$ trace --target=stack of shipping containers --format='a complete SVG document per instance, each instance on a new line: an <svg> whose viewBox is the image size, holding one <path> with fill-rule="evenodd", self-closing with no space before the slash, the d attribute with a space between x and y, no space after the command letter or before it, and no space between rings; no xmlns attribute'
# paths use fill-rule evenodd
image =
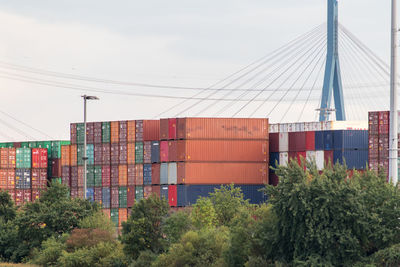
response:
<svg viewBox="0 0 400 267"><path fill-rule="evenodd" d="M334 163L338 162L342 164L345 162L349 170L364 170L368 163L368 131L362 129L367 128L363 125L351 123L336 127L330 122L313 122L309 123L277 124L270 125L270 166L276 167L277 164L285 166L290 159L295 159L301 164L302 159L309 161L315 161L318 170L322 170L326 163ZM277 185L278 179L273 170L270 170L270 184ZM351 130L335 129L336 128L344 128L348 129L354 128Z"/></svg>

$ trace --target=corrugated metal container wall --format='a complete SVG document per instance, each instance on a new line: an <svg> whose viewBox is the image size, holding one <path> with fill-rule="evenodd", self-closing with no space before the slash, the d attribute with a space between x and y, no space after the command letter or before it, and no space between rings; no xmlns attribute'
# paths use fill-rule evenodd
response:
<svg viewBox="0 0 400 267"><path fill-rule="evenodd" d="M306 149L306 133L304 132L291 132L289 133L288 134L288 144L289 150L290 152L305 151Z"/></svg>
<svg viewBox="0 0 400 267"><path fill-rule="evenodd" d="M153 184L152 189L152 193L156 195L158 197L160 197L160 185L156 185L154 186Z"/></svg>
<svg viewBox="0 0 400 267"><path fill-rule="evenodd" d="M160 184L160 164L152 164L152 181L151 181L153 185L157 185Z"/></svg>
<svg viewBox="0 0 400 267"><path fill-rule="evenodd" d="M102 204L103 208L110 208L111 206L111 196L110 187L102 187Z"/></svg>
<svg viewBox="0 0 400 267"><path fill-rule="evenodd" d="M0 169L0 189L7 189L7 170L5 169Z"/></svg>
<svg viewBox="0 0 400 267"><path fill-rule="evenodd" d="M132 186L135 185L135 174L136 170L135 169L135 165L133 164L131 164L127 166L127 182L128 186Z"/></svg>
<svg viewBox="0 0 400 267"><path fill-rule="evenodd" d="M8 169L7 172L7 188L10 189L14 189L15 187L15 169Z"/></svg>
<svg viewBox="0 0 400 267"><path fill-rule="evenodd" d="M102 186L102 167L100 166L94 166L94 183L96 187Z"/></svg>
<svg viewBox="0 0 400 267"><path fill-rule="evenodd" d="M168 121L168 139L171 140L177 139L177 119L175 118L169 118Z"/></svg>
<svg viewBox="0 0 400 267"><path fill-rule="evenodd" d="M135 142L142 142L144 141L143 138L144 131L143 126L143 120L137 120L136 123L135 128L136 134L135 138L136 138Z"/></svg>
<svg viewBox="0 0 400 267"><path fill-rule="evenodd" d="M161 163L160 168L160 184L168 184L168 163Z"/></svg>
<svg viewBox="0 0 400 267"><path fill-rule="evenodd" d="M127 187L125 186L121 187L119 187L119 208L127 208Z"/></svg>
<svg viewBox="0 0 400 267"><path fill-rule="evenodd" d="M272 152L271 154L270 152L269 166L275 168L279 165L279 152Z"/></svg>
<svg viewBox="0 0 400 267"><path fill-rule="evenodd" d="M144 120L143 123L143 140L145 141L149 141L160 140L160 121L158 120Z"/></svg>
<svg viewBox="0 0 400 267"><path fill-rule="evenodd" d="M102 123L100 122L95 122L94 125L94 143L97 144L101 144L102 142Z"/></svg>
<svg viewBox="0 0 400 267"><path fill-rule="evenodd" d="M110 143L111 139L111 129L110 122L102 122L102 143Z"/></svg>
<svg viewBox="0 0 400 267"><path fill-rule="evenodd" d="M152 141L151 144L151 163L159 163L160 161L160 142L158 141Z"/></svg>
<svg viewBox="0 0 400 267"><path fill-rule="evenodd" d="M127 144L126 142L122 143L120 141L119 146L119 164L127 164Z"/></svg>
<svg viewBox="0 0 400 267"><path fill-rule="evenodd" d="M177 131L178 139L268 139L268 119L253 119L231 118L185 118L177 120Z"/></svg>
<svg viewBox="0 0 400 267"><path fill-rule="evenodd" d="M122 222L126 222L128 217L127 210L126 208L120 208L118 212L119 219L119 223L118 226L120 227L122 226Z"/></svg>
<svg viewBox="0 0 400 267"><path fill-rule="evenodd" d="M178 161L178 154L177 141L173 140L169 141L168 142L168 161Z"/></svg>
<svg viewBox="0 0 400 267"><path fill-rule="evenodd" d="M128 121L127 122L127 142L135 142L136 138L136 121L134 120L130 120Z"/></svg>
<svg viewBox="0 0 400 267"><path fill-rule="evenodd" d="M168 184L177 184L177 175L178 177L177 163L175 162L172 162L168 163Z"/></svg>
<svg viewBox="0 0 400 267"><path fill-rule="evenodd" d="M94 202L94 188L87 188L86 193L86 197L90 202Z"/></svg>
<svg viewBox="0 0 400 267"><path fill-rule="evenodd" d="M191 140L178 140L178 160L172 160L170 156L170 161L203 162L207 161L230 162L267 162L268 158L268 141L264 140Z"/></svg>
<svg viewBox="0 0 400 267"><path fill-rule="evenodd" d="M324 146L324 150L333 150L333 131L323 131L324 140L323 138Z"/></svg>
<svg viewBox="0 0 400 267"><path fill-rule="evenodd" d="M183 163L178 165L178 181L182 181L182 183L191 184L228 184L232 183L237 184L261 184L268 183L268 175L267 164L263 163ZM162 176L162 169L161 174Z"/></svg>
<svg viewBox="0 0 400 267"><path fill-rule="evenodd" d="M117 227L119 226L119 217L118 208L112 208L110 212L110 215L112 223Z"/></svg>
<svg viewBox="0 0 400 267"><path fill-rule="evenodd" d="M16 151L16 168L31 168L31 149L27 148L17 148Z"/></svg>
<svg viewBox="0 0 400 267"><path fill-rule="evenodd" d="M48 150L44 148L34 148L30 151L32 151L32 168L47 168L48 160Z"/></svg>
<svg viewBox="0 0 400 267"><path fill-rule="evenodd" d="M93 122L89 122L88 124L87 122L86 129L86 133L87 143L92 144L94 143L94 124Z"/></svg>
<svg viewBox="0 0 400 267"><path fill-rule="evenodd" d="M333 158L333 152L331 149L330 151L326 150L324 152L324 161L326 164L330 164L332 165L334 164L333 160L334 156Z"/></svg>
<svg viewBox="0 0 400 267"><path fill-rule="evenodd" d="M151 185L152 183L152 164L144 164L143 167L143 184L146 185Z"/></svg>
<svg viewBox="0 0 400 267"><path fill-rule="evenodd" d="M306 145L305 149L310 151L315 150L315 132L313 131L310 131L306 132Z"/></svg>
<svg viewBox="0 0 400 267"><path fill-rule="evenodd" d="M344 164L344 159L348 168L349 169L354 169L361 170L365 169L368 164L368 151L366 150L335 150L333 153L333 159L335 163L338 162L342 164Z"/></svg>
<svg viewBox="0 0 400 267"><path fill-rule="evenodd" d="M287 166L289 159L289 157L288 152L280 152L279 155L279 164L282 166Z"/></svg>
<svg viewBox="0 0 400 267"><path fill-rule="evenodd" d="M111 187L111 208L118 208L119 204L119 188L117 187Z"/></svg>
<svg viewBox="0 0 400 267"><path fill-rule="evenodd" d="M367 149L368 147L368 131L350 130L339 130L333 132L334 136L333 135L334 140L333 145L334 150L349 149Z"/></svg>
<svg viewBox="0 0 400 267"><path fill-rule="evenodd" d="M64 166L70 166L71 164L71 146L69 145L65 145L61 146L61 165Z"/></svg>
<svg viewBox="0 0 400 267"><path fill-rule="evenodd" d="M143 142L135 142L135 163L139 164L143 164L143 148L144 150Z"/></svg>
<svg viewBox="0 0 400 267"><path fill-rule="evenodd" d="M127 133L128 135L127 121L120 121L119 124L119 141L120 143L124 143L127 142Z"/></svg>
<svg viewBox="0 0 400 267"><path fill-rule="evenodd" d="M103 165L101 170L102 174L102 183L103 187L109 187L111 184L111 167L108 165Z"/></svg>
<svg viewBox="0 0 400 267"><path fill-rule="evenodd" d="M110 165L111 163L111 148L110 144L107 143L102 145L102 165Z"/></svg>
<svg viewBox="0 0 400 267"><path fill-rule="evenodd" d="M135 185L143 185L143 164L136 164L135 167Z"/></svg>
<svg viewBox="0 0 400 267"><path fill-rule="evenodd" d="M76 166L72 166L70 170L70 183L72 188L74 188L78 187L78 167ZM71 195L72 197L72 193L71 191Z"/></svg>
<svg viewBox="0 0 400 267"><path fill-rule="evenodd" d="M94 147L94 164L97 165L101 165L103 161L102 155L103 145L103 144L95 144Z"/></svg>
<svg viewBox="0 0 400 267"><path fill-rule="evenodd" d="M127 207L132 207L134 205L135 199L135 187L133 186L128 186L127 189Z"/></svg>
<svg viewBox="0 0 400 267"><path fill-rule="evenodd" d="M70 148L70 158L71 166L77 166L77 145L71 145Z"/></svg>
<svg viewBox="0 0 400 267"><path fill-rule="evenodd" d="M324 155L325 155L324 151L316 151L316 161L317 169L319 170L323 170L325 161L325 159Z"/></svg>
<svg viewBox="0 0 400 267"><path fill-rule="evenodd" d="M119 121L114 121L110 122L110 127L111 139L110 137L111 143L118 143L119 141Z"/></svg>
<svg viewBox="0 0 400 267"><path fill-rule="evenodd" d="M143 200L144 195L144 191L143 186L136 186L135 189L135 200L136 202L141 200L142 198Z"/></svg>
<svg viewBox="0 0 400 267"><path fill-rule="evenodd" d="M110 174L111 180L111 186L118 186L119 182L119 172L118 174L119 169L118 165L111 165L110 171L111 175Z"/></svg>
<svg viewBox="0 0 400 267"><path fill-rule="evenodd" d="M270 133L269 136L269 151L272 152L279 152L279 133Z"/></svg>
<svg viewBox="0 0 400 267"><path fill-rule="evenodd" d="M120 186L127 186L127 165L119 165L118 168L119 185Z"/></svg>
<svg viewBox="0 0 400 267"><path fill-rule="evenodd" d="M324 150L324 136L323 131L315 131L315 150Z"/></svg>
<svg viewBox="0 0 400 267"><path fill-rule="evenodd" d="M167 119L160 119L160 140L168 140L169 124L169 120Z"/></svg>
<svg viewBox="0 0 400 267"><path fill-rule="evenodd" d="M161 141L160 144L160 161L163 162L168 162L168 141Z"/></svg>
<svg viewBox="0 0 400 267"><path fill-rule="evenodd" d="M152 186L147 186L149 185L145 186L144 187L144 199L147 199L152 193Z"/></svg>
<svg viewBox="0 0 400 267"><path fill-rule="evenodd" d="M151 141L147 141L143 142L143 163L147 164L151 163L151 150L152 146Z"/></svg>
<svg viewBox="0 0 400 267"><path fill-rule="evenodd" d="M169 185L168 188L168 200L169 206L174 207L178 206L177 205L177 185Z"/></svg>
<svg viewBox="0 0 400 267"><path fill-rule="evenodd" d="M127 146L127 163L130 164L135 164L135 143L128 143Z"/></svg>
<svg viewBox="0 0 400 267"><path fill-rule="evenodd" d="M279 151L282 152L288 152L289 150L288 141L289 141L288 137L288 133L286 132L280 132L279 135Z"/></svg>
<svg viewBox="0 0 400 267"><path fill-rule="evenodd" d="M76 125L75 123L71 123L70 126L70 138L71 144L76 144L77 142L77 134Z"/></svg>
<svg viewBox="0 0 400 267"><path fill-rule="evenodd" d="M100 187L95 187L94 190L94 201L99 203L101 206L102 202L102 188Z"/></svg>
<svg viewBox="0 0 400 267"><path fill-rule="evenodd" d="M114 165L118 165L119 163L119 143L112 143L110 147L110 152L111 164Z"/></svg>
<svg viewBox="0 0 400 267"><path fill-rule="evenodd" d="M76 126L76 134L77 132L76 139L76 143L78 144L82 144L84 143L84 139L85 133L84 124L82 123L77 123Z"/></svg>
<svg viewBox="0 0 400 267"><path fill-rule="evenodd" d="M168 185L164 185L160 186L160 197L163 198L168 201Z"/></svg>

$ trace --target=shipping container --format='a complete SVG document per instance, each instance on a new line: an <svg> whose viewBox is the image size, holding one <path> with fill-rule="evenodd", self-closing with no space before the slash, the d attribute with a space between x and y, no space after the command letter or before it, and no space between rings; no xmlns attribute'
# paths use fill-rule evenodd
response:
<svg viewBox="0 0 400 267"><path fill-rule="evenodd" d="M346 130L339 130L333 132L334 136L333 137L333 148L334 150L353 149L368 149L368 131Z"/></svg>
<svg viewBox="0 0 400 267"><path fill-rule="evenodd" d="M111 194L110 187L102 187L102 206L103 208L107 208L107 209L111 207L110 204L111 206Z"/></svg>
<svg viewBox="0 0 400 267"><path fill-rule="evenodd" d="M119 187L119 200L118 205L119 203L119 208L127 208L127 187L125 186L121 187Z"/></svg>
<svg viewBox="0 0 400 267"><path fill-rule="evenodd" d="M101 144L94 144L94 163L95 165L99 165L103 164L103 159L102 154L103 148L103 144L99 143Z"/></svg>
<svg viewBox="0 0 400 267"><path fill-rule="evenodd" d="M76 126L76 134L77 132L76 139L76 143L79 144L83 144L84 142L85 131L84 127L84 123L77 123Z"/></svg>
<svg viewBox="0 0 400 267"><path fill-rule="evenodd" d="M70 148L70 162L71 166L77 166L77 145L71 145Z"/></svg>
<svg viewBox="0 0 400 267"><path fill-rule="evenodd" d="M119 212L118 208L111 208L110 215L112 223L117 227L119 226Z"/></svg>
<svg viewBox="0 0 400 267"><path fill-rule="evenodd" d="M143 164L143 142L135 142L135 163L138 164Z"/></svg>
<svg viewBox="0 0 400 267"><path fill-rule="evenodd" d="M352 169L363 170L368 166L368 150L364 149L362 150L335 150L333 153L333 157L334 163L338 163L342 164L346 163L348 169Z"/></svg>
<svg viewBox="0 0 400 267"><path fill-rule="evenodd" d="M77 144L77 136L76 125L75 123L71 123L70 126L70 138L71 144Z"/></svg>
<svg viewBox="0 0 400 267"><path fill-rule="evenodd" d="M178 157L177 161L193 162L203 162L207 161L226 162L267 162L269 156L268 149L268 141L264 140L177 140L178 148ZM171 156L169 161L175 161L177 160L171 160ZM170 149L168 153L172 153Z"/></svg>
<svg viewBox="0 0 400 267"><path fill-rule="evenodd" d="M151 144L151 163L159 163L160 161L160 142L158 141L152 141Z"/></svg>
<svg viewBox="0 0 400 267"><path fill-rule="evenodd" d="M102 123L100 122L94 122L94 134L93 132L94 137L93 138L94 144L101 144L102 142Z"/></svg>
<svg viewBox="0 0 400 267"><path fill-rule="evenodd" d="M31 187L31 170L28 168L24 168L22 169L16 169L15 172L15 188L18 189L30 189Z"/></svg>
<svg viewBox="0 0 400 267"><path fill-rule="evenodd" d="M268 183L268 175L267 164L263 163L178 163L177 169L178 179L178 184L184 183L189 184L228 184L232 183L237 184L263 184Z"/></svg>
<svg viewBox="0 0 400 267"><path fill-rule="evenodd" d="M110 137L111 143L118 143L119 141L119 121L113 121L111 122L110 123L110 132L111 136Z"/></svg>
<svg viewBox="0 0 400 267"><path fill-rule="evenodd" d="M152 183L152 164L144 164L143 167L143 184L146 185L151 185Z"/></svg>
<svg viewBox="0 0 400 267"><path fill-rule="evenodd" d="M135 186L128 186L127 189L127 207L133 207L133 206L135 203Z"/></svg>
<svg viewBox="0 0 400 267"><path fill-rule="evenodd" d="M128 128L127 127L127 121L120 121L119 124L119 142L122 143L126 143L127 141Z"/></svg>
<svg viewBox="0 0 400 267"><path fill-rule="evenodd" d="M161 185L160 188L160 198L164 198L167 202L168 200L168 187L169 189L168 185Z"/></svg>
<svg viewBox="0 0 400 267"><path fill-rule="evenodd" d="M128 218L128 217L127 209L125 208L120 208L118 211L119 222L118 226L120 227L122 226L122 222L126 222Z"/></svg>
<svg viewBox="0 0 400 267"><path fill-rule="evenodd" d="M292 152L305 151L306 149L306 132L291 132L289 133L288 134L288 146L289 150L287 151Z"/></svg>
<svg viewBox="0 0 400 267"><path fill-rule="evenodd" d="M127 164L127 143L119 143L119 164Z"/></svg>
<svg viewBox="0 0 400 267"><path fill-rule="evenodd" d="M127 174L128 169L127 171L127 165L119 165L118 168L119 182L119 186L127 186L128 172Z"/></svg>
<svg viewBox="0 0 400 267"><path fill-rule="evenodd" d="M102 122L102 143L110 143L111 141L111 129L110 122Z"/></svg>
<svg viewBox="0 0 400 267"><path fill-rule="evenodd" d="M118 208L119 206L119 188L117 187L111 187L110 191L111 197L111 208Z"/></svg>
<svg viewBox="0 0 400 267"><path fill-rule="evenodd" d="M315 131L315 150L324 150L324 136L323 131Z"/></svg>
<svg viewBox="0 0 400 267"><path fill-rule="evenodd" d="M168 164L168 184L177 184L178 178L177 179L178 174L177 163L175 162L171 162L169 163ZM184 176L183 177L184 179Z"/></svg>
<svg viewBox="0 0 400 267"><path fill-rule="evenodd" d="M143 164L135 164L135 185L143 185Z"/></svg>
<svg viewBox="0 0 400 267"><path fill-rule="evenodd" d="M135 186L135 201L137 202L141 200L142 198L143 200L144 195L144 191L143 186Z"/></svg>
<svg viewBox="0 0 400 267"><path fill-rule="evenodd" d="M161 163L160 168L160 184L168 184L168 163Z"/></svg>
<svg viewBox="0 0 400 267"><path fill-rule="evenodd" d="M47 170L45 169L31 169L31 188L35 189L39 189L46 188L47 186Z"/></svg>
<svg viewBox="0 0 400 267"><path fill-rule="evenodd" d="M176 140L170 140L172 141L168 141L168 161L170 162L174 162L178 161L178 145Z"/></svg>
<svg viewBox="0 0 400 267"><path fill-rule="evenodd" d="M94 142L94 124L93 122L89 122L88 124L87 122L86 129L86 133L87 143L89 144L93 144Z"/></svg>
<svg viewBox="0 0 400 267"><path fill-rule="evenodd" d="M275 186L277 186L279 182L279 177L274 173L270 172L269 177L269 184ZM179 190L179 187L178 188Z"/></svg>
<svg viewBox="0 0 400 267"><path fill-rule="evenodd" d="M168 140L169 134L168 136L169 128L169 120L167 119L160 119L160 140Z"/></svg>
<svg viewBox="0 0 400 267"><path fill-rule="evenodd" d="M280 132L279 135L279 152L288 152L289 150L289 145L288 147L289 141L289 137L287 132Z"/></svg>
<svg viewBox="0 0 400 267"><path fill-rule="evenodd" d="M144 198L145 199L149 198L152 193L152 186L148 185L143 187L144 193L143 192Z"/></svg>
<svg viewBox="0 0 400 267"><path fill-rule="evenodd" d="M77 188L78 186L78 167L76 166L72 166L70 169L70 184L72 188ZM72 197L72 192L71 195Z"/></svg>
<svg viewBox="0 0 400 267"><path fill-rule="evenodd" d="M93 167L94 173L94 186L97 187L101 187L102 185L102 167L100 166L95 166Z"/></svg>
<svg viewBox="0 0 400 267"><path fill-rule="evenodd" d="M151 141L160 140L160 120L144 120L143 123L143 141Z"/></svg>
<svg viewBox="0 0 400 267"><path fill-rule="evenodd" d="M134 120L130 120L128 121L127 122L127 142L130 143L135 142L136 138L136 129L135 131L136 125L136 121Z"/></svg>
<svg viewBox="0 0 400 267"><path fill-rule="evenodd" d="M34 189L30 190L32 191L32 202L33 202L39 199L41 194L41 190L39 189Z"/></svg>
<svg viewBox="0 0 400 267"><path fill-rule="evenodd" d="M43 148L34 148L30 151L32 151L32 156L31 154L32 160L32 168L47 168L48 158L48 150Z"/></svg>
<svg viewBox="0 0 400 267"><path fill-rule="evenodd" d="M177 205L177 185L169 185L168 188L168 200L169 206L174 207L178 206Z"/></svg>
<svg viewBox="0 0 400 267"><path fill-rule="evenodd" d="M222 186L219 184L212 185L178 185L177 190L177 205L181 207L194 205L199 197L209 197L209 194L214 192L214 191ZM248 199L251 204L259 204L263 203L268 199L264 192L260 192L260 189L264 189L265 185L236 185L234 186L240 188L244 196L244 199Z"/></svg>
<svg viewBox="0 0 400 267"><path fill-rule="evenodd" d="M160 187L162 186L158 185L153 185L152 188L152 194L154 194L158 197L160 198Z"/></svg>
<svg viewBox="0 0 400 267"><path fill-rule="evenodd" d="M143 120L136 120L135 130L136 134L135 139L136 137L135 142L141 142L145 141L143 139Z"/></svg>
<svg viewBox="0 0 400 267"><path fill-rule="evenodd" d="M287 166L289 159L289 157L288 152L280 152L279 155L279 164L282 166Z"/></svg>
<svg viewBox="0 0 400 267"><path fill-rule="evenodd" d="M332 150L334 149L333 142L333 135L334 131L323 131L323 134L324 150Z"/></svg>
<svg viewBox="0 0 400 267"><path fill-rule="evenodd" d="M119 172L119 166L117 165L111 165L110 170L111 176L110 174L111 186L118 186L119 184L119 175L118 170Z"/></svg>
<svg viewBox="0 0 400 267"><path fill-rule="evenodd" d="M183 118L177 120L177 135L178 139L259 139L263 140L268 139L268 119L255 119L233 118ZM172 139L170 135L168 139Z"/></svg>
<svg viewBox="0 0 400 267"><path fill-rule="evenodd" d="M87 175L86 177L87 181L86 184L87 182L87 187L94 187L94 167L92 166L87 166L86 173L87 171Z"/></svg>
<svg viewBox="0 0 400 267"><path fill-rule="evenodd" d="M109 219L111 219L111 212L109 208L105 209L104 207L102 210L102 211L105 216Z"/></svg>
<svg viewBox="0 0 400 267"><path fill-rule="evenodd" d="M7 189L7 169L0 169L0 189Z"/></svg>
<svg viewBox="0 0 400 267"><path fill-rule="evenodd" d="M89 186L86 190L86 199L90 201L90 202L94 202L94 188L90 187Z"/></svg>
<svg viewBox="0 0 400 267"><path fill-rule="evenodd" d="M102 187L94 187L94 201L100 204L101 206L102 204Z"/></svg>
<svg viewBox="0 0 400 267"><path fill-rule="evenodd" d="M154 185L159 185L160 183L160 164L158 163L153 163L152 165L151 182Z"/></svg>
<svg viewBox="0 0 400 267"><path fill-rule="evenodd" d="M111 143L110 150L111 165L118 165L119 163L119 143Z"/></svg>
<svg viewBox="0 0 400 267"><path fill-rule="evenodd" d="M127 164L135 164L135 143L128 143L127 146Z"/></svg>
<svg viewBox="0 0 400 267"><path fill-rule="evenodd" d="M61 177L61 159L52 159L48 162L52 165L50 166L48 164L48 169L51 168L51 171L49 176L52 177Z"/></svg>
<svg viewBox="0 0 400 267"><path fill-rule="evenodd" d="M332 150L325 150L324 153L324 160L325 164L326 164L330 165L329 164L333 165L334 164L333 159L334 159L333 152Z"/></svg>
<svg viewBox="0 0 400 267"><path fill-rule="evenodd" d="M269 151L272 152L279 152L279 133L277 132L275 133L270 133L269 136Z"/></svg>
<svg viewBox="0 0 400 267"><path fill-rule="evenodd" d="M15 169L7 169L7 189L14 189L16 187L15 184Z"/></svg>
<svg viewBox="0 0 400 267"><path fill-rule="evenodd" d="M17 148L16 151L16 168L31 168L31 149L29 148Z"/></svg>
<svg viewBox="0 0 400 267"><path fill-rule="evenodd" d="M177 119L175 118L169 118L168 121L168 138L169 140L173 140L177 139Z"/></svg>
<svg viewBox="0 0 400 267"><path fill-rule="evenodd" d="M107 165L103 165L101 169L102 177L102 186L105 187L109 187L111 184L111 166Z"/></svg>
<svg viewBox="0 0 400 267"><path fill-rule="evenodd" d="M134 164L129 164L131 165L127 165L127 184L128 186L132 186L135 185L135 179L136 173L135 175L136 170L135 170L136 168Z"/></svg>
<svg viewBox="0 0 400 267"><path fill-rule="evenodd" d="M277 152L272 152L271 154L270 152L269 165L270 167L275 168L279 165L279 154L281 153Z"/></svg>
<svg viewBox="0 0 400 267"><path fill-rule="evenodd" d="M150 141L146 141L144 142L143 143L143 163L148 164L152 163L151 158L151 154L152 142Z"/></svg>
<svg viewBox="0 0 400 267"><path fill-rule="evenodd" d="M161 141L160 144L160 161L163 162L168 162L169 158L168 160L168 141Z"/></svg>

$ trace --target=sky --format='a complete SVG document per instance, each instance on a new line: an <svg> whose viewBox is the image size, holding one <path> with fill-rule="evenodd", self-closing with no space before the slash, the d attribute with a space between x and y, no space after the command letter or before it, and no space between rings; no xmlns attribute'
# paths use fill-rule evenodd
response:
<svg viewBox="0 0 400 267"><path fill-rule="evenodd" d="M130 0L0 0L0 62L57 72L119 81L205 88L326 21L326 0L321 0L262 0L201 0L148 0L144 1ZM82 94L95 94L82 90L73 90L7 78L11 72L14 76L28 74L9 69L9 65L0 64L0 86L2 91L0 110L0 141L16 141L32 139L69 139L69 123L82 121L83 113ZM339 0L340 23L345 26L382 59L388 62L390 50L390 1L374 0ZM176 104L178 100L95 93L101 100L88 103L88 121L98 121L157 118L159 114ZM96 84L73 80L68 80L28 73L31 77L113 90L115 86L108 84ZM135 87L123 87L136 92L169 95L174 93L165 88L156 89ZM46 133L49 137L29 128L25 124ZM173 116L173 113L163 113L160 117ZM189 111L185 116L193 115Z"/></svg>

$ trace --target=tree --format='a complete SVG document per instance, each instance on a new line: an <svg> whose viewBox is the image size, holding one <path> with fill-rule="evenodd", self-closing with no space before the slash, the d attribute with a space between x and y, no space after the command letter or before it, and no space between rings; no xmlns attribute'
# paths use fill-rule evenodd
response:
<svg viewBox="0 0 400 267"><path fill-rule="evenodd" d="M8 192L6 191L0 191L0 220L2 220L5 222L9 221L14 219L16 215L16 209L12 200Z"/></svg>
<svg viewBox="0 0 400 267"><path fill-rule="evenodd" d="M121 241L124 245L125 254L134 259L137 259L141 251L148 250L157 253L163 251L165 242L162 230L162 222L165 216L168 214L169 206L165 199L157 197L156 195L152 194L149 198L140 200L139 202L135 204L127 221L122 224L122 232Z"/></svg>
<svg viewBox="0 0 400 267"><path fill-rule="evenodd" d="M178 242L182 235L188 231L191 227L191 222L189 213L186 211L179 211L172 213L165 219L163 223L162 230L166 238L168 245Z"/></svg>
<svg viewBox="0 0 400 267"><path fill-rule="evenodd" d="M217 224L217 215L214 207L213 204L209 198L199 197L193 207L190 217L192 222L194 226L200 229L204 227L215 227Z"/></svg>

